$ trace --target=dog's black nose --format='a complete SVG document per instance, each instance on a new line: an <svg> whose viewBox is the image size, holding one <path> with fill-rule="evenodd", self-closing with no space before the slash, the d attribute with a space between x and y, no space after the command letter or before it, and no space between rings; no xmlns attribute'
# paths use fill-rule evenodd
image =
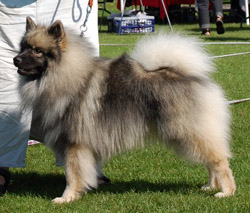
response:
<svg viewBox="0 0 250 213"><path fill-rule="evenodd" d="M21 63L22 62L22 58L18 56L17 56L15 57L14 57L13 61L15 65L17 65Z"/></svg>

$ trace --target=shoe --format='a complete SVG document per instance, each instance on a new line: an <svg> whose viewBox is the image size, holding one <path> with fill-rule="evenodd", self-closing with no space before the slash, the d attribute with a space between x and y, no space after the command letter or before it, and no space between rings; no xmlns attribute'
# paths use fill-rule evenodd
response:
<svg viewBox="0 0 250 213"><path fill-rule="evenodd" d="M218 34L224 34L225 30L224 27L223 23L224 24L221 16L217 16L216 23L216 30Z"/></svg>
<svg viewBox="0 0 250 213"><path fill-rule="evenodd" d="M202 30L202 35L209 36L211 35L210 30L209 28L206 28Z"/></svg>
<svg viewBox="0 0 250 213"><path fill-rule="evenodd" d="M5 183L2 185L0 185L0 196L3 196L6 192L7 189L10 182L10 180L11 176L9 171L5 169L1 168L0 169L0 176L3 176L5 180Z"/></svg>

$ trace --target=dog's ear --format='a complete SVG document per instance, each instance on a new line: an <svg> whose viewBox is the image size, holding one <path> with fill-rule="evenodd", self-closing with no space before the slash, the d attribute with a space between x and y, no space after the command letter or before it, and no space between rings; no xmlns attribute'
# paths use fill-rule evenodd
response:
<svg viewBox="0 0 250 213"><path fill-rule="evenodd" d="M28 16L26 19L26 32L29 32L30 30L34 30L38 27L37 26L32 19Z"/></svg>
<svg viewBox="0 0 250 213"><path fill-rule="evenodd" d="M50 26L48 30L49 34L53 35L59 42L64 39L65 35L64 28L62 22L59 20L56 21Z"/></svg>

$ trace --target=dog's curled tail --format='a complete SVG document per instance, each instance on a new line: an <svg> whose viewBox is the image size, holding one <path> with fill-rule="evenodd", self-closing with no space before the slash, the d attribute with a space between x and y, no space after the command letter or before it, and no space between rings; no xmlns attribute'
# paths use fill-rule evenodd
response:
<svg viewBox="0 0 250 213"><path fill-rule="evenodd" d="M162 32L158 33L160 34L154 35L146 36L141 40L137 43L135 48L131 54L131 57L138 61L146 69L152 71L157 69L161 67L170 67L175 69L185 74L200 77L204 77L210 72L214 71L214 65L210 56L206 53L198 39L174 33L173 34L169 34Z"/></svg>

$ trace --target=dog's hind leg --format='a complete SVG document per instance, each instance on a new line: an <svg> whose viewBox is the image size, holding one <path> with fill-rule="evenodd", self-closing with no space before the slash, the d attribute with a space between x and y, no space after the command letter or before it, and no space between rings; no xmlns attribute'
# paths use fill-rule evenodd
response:
<svg viewBox="0 0 250 213"><path fill-rule="evenodd" d="M194 144L196 144L195 148L196 152L196 156L200 159L198 161L202 162L207 166L209 173L209 184L201 188L204 190L219 188L221 189L221 192L215 194L215 197L227 197L233 195L236 189L233 175L231 170L229 167L228 157L229 153L228 154L227 148L224 143L215 143L212 138L215 140L216 137L210 137L201 139L196 139L199 137L194 137Z"/></svg>
<svg viewBox="0 0 250 213"><path fill-rule="evenodd" d="M209 166L214 177L214 181L217 181L217 183L221 189L221 192L215 194L215 197L221 198L222 197L227 197L233 195L236 189L236 187L232 173L231 169L229 167L228 159L226 158L218 159L214 158L213 160L208 163L210 164ZM212 186L214 185L209 185Z"/></svg>
<svg viewBox="0 0 250 213"><path fill-rule="evenodd" d="M96 162L93 154L91 150L85 146L77 145L71 145L67 149L65 155L65 166L66 180L67 184L64 192L62 196L54 199L53 202L56 203L61 203L70 202L79 199L83 193L85 193L89 189L97 188L97 174L95 166Z"/></svg>

